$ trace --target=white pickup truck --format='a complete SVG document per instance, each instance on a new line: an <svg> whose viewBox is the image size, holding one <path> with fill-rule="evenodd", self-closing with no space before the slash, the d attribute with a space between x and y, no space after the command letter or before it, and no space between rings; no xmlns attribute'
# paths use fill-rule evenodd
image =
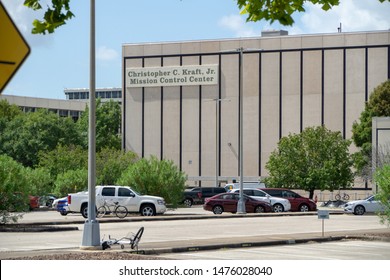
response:
<svg viewBox="0 0 390 280"><path fill-rule="evenodd" d="M145 195L140 195L129 187L125 186L96 186L96 208L98 208L104 204L104 201L109 204L116 202L127 208L129 212L139 213L143 216L153 216L157 214L162 214L166 211L166 207L164 199L160 197ZM68 194L68 212L73 213L81 213L85 219L88 215L88 192L79 192L79 193Z"/></svg>

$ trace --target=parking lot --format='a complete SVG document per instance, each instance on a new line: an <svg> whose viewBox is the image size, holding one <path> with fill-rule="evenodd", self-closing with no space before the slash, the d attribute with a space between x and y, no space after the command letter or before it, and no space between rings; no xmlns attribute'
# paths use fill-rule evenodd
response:
<svg viewBox="0 0 390 280"><path fill-rule="evenodd" d="M199 207L179 209L161 216L153 217L145 217L133 216L122 221L116 218L103 218L100 223L100 239L106 238L110 235L116 237L126 236L130 232L134 232L141 226L145 227L145 232L140 243L140 250L171 256L173 252L187 253L183 258L205 258L202 251L213 249L216 253L215 258L225 258L219 254L222 248L239 248L239 250L231 251L230 258L251 258L259 254L258 250L264 250L265 246L272 244L277 245L277 250L281 250L281 258L289 259L289 254L284 254L285 250L297 248L296 253L292 252L290 256L299 255L300 247L305 245L312 246L311 241L330 245L329 240L339 240L335 237L355 236L371 232L388 232L388 228L380 224L377 216L372 215L357 216L333 213L324 223L324 233L322 233L322 220L318 220L317 213L279 215L269 214L249 214L242 216L230 214L214 215L204 211ZM56 227L76 227L78 230L46 232L0 232L0 259L16 256L22 256L31 252L48 251L54 252L61 251L79 251L82 240L84 221L81 215L70 214L66 216L62 216L53 211L43 211L30 213L24 217L23 222L33 224L39 222L54 223ZM368 255L355 250L354 257L358 259L366 259ZM200 255L189 255L188 252L198 251ZM213 258L210 250L206 256ZM270 259L273 253L267 253ZM385 258L389 259L388 255L382 254ZM388 249L388 242L383 247ZM283 246L289 244L296 244L293 246ZM178 254L177 259L182 257Z"/></svg>
<svg viewBox="0 0 390 280"><path fill-rule="evenodd" d="M232 249L223 249L208 251L189 252L172 254L165 254L164 257L182 260L234 260L238 259L247 260L245 259L254 260L390 260L390 242L376 241L347 240L342 241L328 242L310 242L303 244L293 244L274 246L265 246L248 248Z"/></svg>

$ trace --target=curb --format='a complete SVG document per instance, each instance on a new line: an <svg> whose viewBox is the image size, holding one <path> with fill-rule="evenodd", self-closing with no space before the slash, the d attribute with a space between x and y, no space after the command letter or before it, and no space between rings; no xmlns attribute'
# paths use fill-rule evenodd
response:
<svg viewBox="0 0 390 280"><path fill-rule="evenodd" d="M14 225L0 226L0 232L49 232L64 231L68 231L79 230L79 228L70 226L62 227L45 226L33 224L23 225L18 224Z"/></svg>
<svg viewBox="0 0 390 280"><path fill-rule="evenodd" d="M312 242L324 242L337 241L342 240L348 238L347 236L333 236L329 237L310 238L298 239L292 239L280 240L268 241L246 242L235 243L215 244L205 245L182 247L165 248L155 249L145 249L138 252L139 254L148 255L156 255L172 253L179 253L192 252L212 250L225 249L232 249L243 248L268 246L285 245L302 244Z"/></svg>
<svg viewBox="0 0 390 280"><path fill-rule="evenodd" d="M212 219L219 219L242 218L253 218L264 217L301 216L314 216L318 215L317 210L312 212L293 212L271 213L261 213L257 214L253 213L242 214L228 215L202 215L182 214L178 214L151 216L135 216L127 218L122 219L114 218L105 218L96 220L100 223L110 223L133 222L162 221L163 220L189 220ZM16 225L17 226L26 227L34 225L36 226L40 226L76 224L84 224L86 220L68 220L64 221L42 222L29 222L13 224L9 224L12 226ZM330 210L329 213L331 215L341 215L346 213L340 211L334 210L335 211ZM2 230L3 225L0 225L0 233ZM5 228L10 225L4 225Z"/></svg>

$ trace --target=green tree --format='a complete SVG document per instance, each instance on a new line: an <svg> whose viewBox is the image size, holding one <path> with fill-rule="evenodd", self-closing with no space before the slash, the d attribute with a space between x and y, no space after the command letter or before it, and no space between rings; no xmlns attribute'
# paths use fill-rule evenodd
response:
<svg viewBox="0 0 390 280"><path fill-rule="evenodd" d="M143 158L134 164L130 165L128 169L123 173L121 177L117 182L118 185L127 185L132 187L136 190L141 193L159 196L163 197L168 205L169 203L174 209L182 201L182 191L184 190L187 177L171 160L159 160L153 156L149 159Z"/></svg>
<svg viewBox="0 0 390 280"><path fill-rule="evenodd" d="M248 14L247 21L255 21L266 20L272 22L277 21L284 25L291 25L295 22L292 17L293 13L298 12L305 12L304 4L308 3L319 4L323 10L327 11L340 4L340 0L259 0L237 0L237 4L240 9L242 14ZM43 19L41 20L34 20L33 25L32 33L39 34L53 33L56 28L63 25L74 16L70 9L70 0L52 0L52 6L48 6ZM25 0L24 5L33 9L38 10L42 9L41 0ZM378 0L382 3L386 1L390 2L390 0Z"/></svg>
<svg viewBox="0 0 390 280"><path fill-rule="evenodd" d="M2 143L1 152L6 154L26 166L34 167L38 162L38 152L48 152L54 149L59 144L78 144L80 141L80 137L77 129L71 118L67 118L61 117L47 110L41 109L38 111L19 115L12 119L7 125L0 136L0 143Z"/></svg>
<svg viewBox="0 0 390 280"><path fill-rule="evenodd" d="M343 139L340 132L333 132L322 126L316 127L308 127L299 134L291 134L280 139L277 149L272 152L266 166L269 172L269 176L266 181L267 184L274 187L279 187L303 189L309 192L312 199L315 189L333 191L334 189L350 187L353 181L353 174L351 170L352 165L352 161L348 151L351 141Z"/></svg>
<svg viewBox="0 0 390 280"><path fill-rule="evenodd" d="M118 102L111 100L107 102L102 102L100 98L98 98L96 104L96 151L100 151L104 147L108 148L121 149L121 138L120 134L121 120L121 108ZM77 123L81 134L82 134L83 147L86 149L88 146L88 138L89 116L89 109L87 108L82 114L80 118Z"/></svg>
<svg viewBox="0 0 390 280"><path fill-rule="evenodd" d="M88 169L79 169L77 170L69 170L65 172L58 175L55 182L54 194L58 197L63 197L70 193L73 193L82 191L86 191L88 187Z"/></svg>
<svg viewBox="0 0 390 280"><path fill-rule="evenodd" d="M12 105L6 100L0 100L0 119L6 119L4 120L8 121L12 120L15 116L22 114L22 112L20 108L16 105L12 104Z"/></svg>
<svg viewBox="0 0 390 280"><path fill-rule="evenodd" d="M27 183L28 193L31 195L40 196L47 195L51 193L52 193L53 187L53 179L47 169L43 168L37 168L33 169L29 167L25 168L25 175Z"/></svg>
<svg viewBox="0 0 390 280"><path fill-rule="evenodd" d="M35 19L33 23L34 28L32 30L32 34L40 34L53 33L56 28L65 24L67 20L68 20L74 17L74 14L70 10L70 6L69 4L70 0L52 0L52 4L50 7L48 4L42 20ZM25 0L24 5L35 10L42 10L41 0Z"/></svg>
<svg viewBox="0 0 390 280"><path fill-rule="evenodd" d="M134 152L129 151L127 152L120 150L109 148L104 148L97 154L96 161L97 185L114 185L116 181L120 178L123 172L131 165L135 163L138 157Z"/></svg>
<svg viewBox="0 0 390 280"><path fill-rule="evenodd" d="M357 171L363 178L371 179L371 164L372 142L372 117L390 116L390 80L387 80L374 89L370 96L368 101L365 105L365 109L361 114L359 120L353 123L352 132L353 133L352 138L356 146L360 148L360 151L354 154L354 164Z"/></svg>
<svg viewBox="0 0 390 280"><path fill-rule="evenodd" d="M377 184L379 188L379 190L377 194L377 199L383 204L385 209L383 213L378 213L382 223L387 225L390 226L390 165L388 164L381 168L376 170L374 177L375 181Z"/></svg>
<svg viewBox="0 0 390 280"><path fill-rule="evenodd" d="M4 155L0 155L0 223L7 223L11 221L16 221L23 215L17 212L27 211L28 207L28 202L27 181L25 177L24 166L14 160L8 156Z"/></svg>
<svg viewBox="0 0 390 280"><path fill-rule="evenodd" d="M53 150L48 152L40 151L38 157L39 160L38 167L46 169L52 178L55 180L59 174L61 174L69 170L88 169L88 151L81 148L81 146L69 145L64 145L60 144Z"/></svg>
<svg viewBox="0 0 390 280"><path fill-rule="evenodd" d="M322 10L327 11L340 4L340 0L237 0L238 7L240 8L242 14L247 14L247 21L254 21L254 22L262 20L270 21L272 24L275 20L279 22L283 25L291 26L294 22L292 15L297 12L305 12L305 4L308 3L316 4L320 5ZM382 3L386 1L390 2L390 0L378 0Z"/></svg>
<svg viewBox="0 0 390 280"><path fill-rule="evenodd" d="M10 121L16 117L18 115L22 114L22 112L18 106L13 104L11 106L7 100L0 100L0 135L4 134L4 130ZM4 142L0 141L0 153L2 152L3 148L2 149L3 143Z"/></svg>

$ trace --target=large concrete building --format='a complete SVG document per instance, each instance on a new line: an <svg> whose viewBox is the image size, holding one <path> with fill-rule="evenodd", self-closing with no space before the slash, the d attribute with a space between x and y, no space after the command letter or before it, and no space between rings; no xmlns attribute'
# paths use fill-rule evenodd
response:
<svg viewBox="0 0 390 280"><path fill-rule="evenodd" d="M123 147L145 157L153 155L161 159L172 159L189 177L189 184L202 185L214 185L216 176L221 183L238 179L240 174L240 147L243 147L243 180L256 180L267 175L265 164L281 137L301 132L305 127L323 125L334 131L340 131L345 138L350 139L352 125L359 117L370 94L375 87L390 78L390 31L343 33L315 35L264 37L235 39L123 45ZM243 136L239 137L241 112L243 116ZM244 102L240 107L241 96Z"/></svg>

